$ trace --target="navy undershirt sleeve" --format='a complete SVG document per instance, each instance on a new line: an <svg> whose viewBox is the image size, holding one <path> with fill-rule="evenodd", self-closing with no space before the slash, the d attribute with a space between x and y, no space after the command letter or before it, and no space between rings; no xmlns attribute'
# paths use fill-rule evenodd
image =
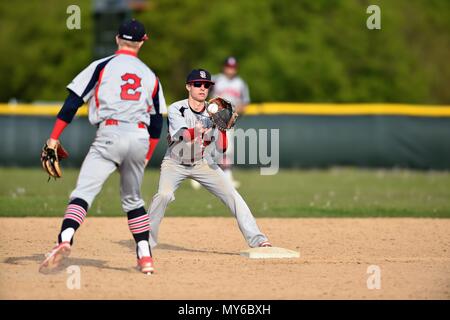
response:
<svg viewBox="0 0 450 320"><path fill-rule="evenodd" d="M66 99L64 103L57 116L57 118L69 123L72 121L79 107L83 105L84 103L83 99L70 90L68 90L69 94Z"/></svg>
<svg viewBox="0 0 450 320"><path fill-rule="evenodd" d="M163 117L162 115L158 113L159 114L151 115L150 118L151 119L150 126L148 127L148 131L149 133L151 138L158 139L160 138L163 124Z"/></svg>

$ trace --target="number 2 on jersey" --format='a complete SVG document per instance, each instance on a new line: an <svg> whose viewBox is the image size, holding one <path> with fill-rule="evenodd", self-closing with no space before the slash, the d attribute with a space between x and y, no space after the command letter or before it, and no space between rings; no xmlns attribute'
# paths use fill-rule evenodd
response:
<svg viewBox="0 0 450 320"><path fill-rule="evenodd" d="M142 92L136 91L140 86L141 88L141 78L140 78L135 74L133 74L127 73L123 75L122 74L121 79L126 82L125 84L121 86L121 93L120 95L122 100L131 100L136 101L140 99L141 93ZM131 83L128 81L132 80L132 82ZM131 91L132 93L129 92Z"/></svg>

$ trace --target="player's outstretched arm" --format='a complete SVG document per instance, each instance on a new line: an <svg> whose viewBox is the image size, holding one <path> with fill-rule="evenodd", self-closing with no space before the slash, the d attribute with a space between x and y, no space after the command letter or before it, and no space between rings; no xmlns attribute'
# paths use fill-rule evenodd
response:
<svg viewBox="0 0 450 320"><path fill-rule="evenodd" d="M148 130L150 136L149 141L149 148L146 156L145 165L146 167L150 160L159 141L162 130L163 122L163 118L161 114L150 115L151 121Z"/></svg>
<svg viewBox="0 0 450 320"><path fill-rule="evenodd" d="M225 153L227 149L228 143L226 133L226 131L223 131L218 129L218 138L216 141L216 148L223 153Z"/></svg>
<svg viewBox="0 0 450 320"><path fill-rule="evenodd" d="M145 165L146 167L150 160L159 141L161 135L163 124L163 118L162 114L167 113L167 109L162 87L160 80L156 78L155 86L153 89L152 98L154 114L150 114L150 126L148 127L148 131L150 136L149 141L149 147L148 152L146 156Z"/></svg>
<svg viewBox="0 0 450 320"><path fill-rule="evenodd" d="M44 170L50 177L59 178L62 176L61 168L59 162L63 159L68 157L69 155L65 149L64 149L59 141L59 137L63 131L72 120L80 106L85 102L70 89L69 94L65 101L65 102L57 116L53 129L48 140L44 144L41 154L41 163Z"/></svg>
<svg viewBox="0 0 450 320"><path fill-rule="evenodd" d="M50 135L49 146L53 147L57 144L59 137L64 130L67 126L73 119L79 107L81 107L84 103L83 99L73 92L74 91L69 90L69 93L65 101L58 114L52 131Z"/></svg>

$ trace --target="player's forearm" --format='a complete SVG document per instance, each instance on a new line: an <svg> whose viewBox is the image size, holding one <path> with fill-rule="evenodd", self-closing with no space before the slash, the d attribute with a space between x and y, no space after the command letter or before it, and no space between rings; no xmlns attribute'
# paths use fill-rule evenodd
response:
<svg viewBox="0 0 450 320"><path fill-rule="evenodd" d="M66 99L63 105L58 114L52 131L50 135L50 139L54 140L58 140L63 131L72 120L76 113L78 109L85 102L80 97L70 90L69 89L69 94Z"/></svg>
<svg viewBox="0 0 450 320"><path fill-rule="evenodd" d="M150 135L149 142L149 148L146 156L146 160L149 161L150 160L159 141L161 135L163 123L163 118L161 114L150 115L150 125L148 129L149 135Z"/></svg>
<svg viewBox="0 0 450 320"><path fill-rule="evenodd" d="M67 127L68 123L58 118L57 118L54 125L53 129L50 135L50 139L57 140L58 140L61 134L64 130Z"/></svg>
<svg viewBox="0 0 450 320"><path fill-rule="evenodd" d="M225 131L219 130L218 138L216 142L216 146L218 150L222 151L223 153L226 152L228 144L226 133Z"/></svg>
<svg viewBox="0 0 450 320"><path fill-rule="evenodd" d="M146 160L148 161L150 160L159 141L159 139L157 138L151 138L150 136L149 143L149 148L146 156Z"/></svg>
<svg viewBox="0 0 450 320"><path fill-rule="evenodd" d="M180 130L183 130L181 136L183 141L187 141L186 142L194 140L195 137L195 133L194 128L185 128Z"/></svg>
<svg viewBox="0 0 450 320"><path fill-rule="evenodd" d="M194 140L194 128L189 129L185 127L184 127L173 133L174 134L169 133L169 142L178 142L180 141L189 142L193 140Z"/></svg>
<svg viewBox="0 0 450 320"><path fill-rule="evenodd" d="M208 134L208 129L185 128L181 128L176 134L172 136L172 140L176 141L181 140L187 142L193 141L196 138L200 138L204 139L207 134Z"/></svg>

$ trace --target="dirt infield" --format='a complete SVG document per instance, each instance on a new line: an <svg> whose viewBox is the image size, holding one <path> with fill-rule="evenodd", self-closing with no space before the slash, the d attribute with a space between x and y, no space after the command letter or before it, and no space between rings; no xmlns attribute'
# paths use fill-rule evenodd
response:
<svg viewBox="0 0 450 320"><path fill-rule="evenodd" d="M274 245L300 251L300 259L270 260L250 260L239 255L239 251L247 248L233 218L165 218L160 230L160 245L154 252L157 273L150 276L142 275L135 269L134 246L125 218L89 218L78 232L72 254L64 267L75 265L80 267L80 289L68 289L67 282L71 275L63 267L58 273L47 275L38 273L38 265L46 251L52 246L60 225L60 218L1 218L0 223L0 299L7 299L450 299L450 219L326 219L257 219L261 229L268 234ZM371 264L379 266L381 273L381 288L369 290L367 286L368 268Z"/></svg>

